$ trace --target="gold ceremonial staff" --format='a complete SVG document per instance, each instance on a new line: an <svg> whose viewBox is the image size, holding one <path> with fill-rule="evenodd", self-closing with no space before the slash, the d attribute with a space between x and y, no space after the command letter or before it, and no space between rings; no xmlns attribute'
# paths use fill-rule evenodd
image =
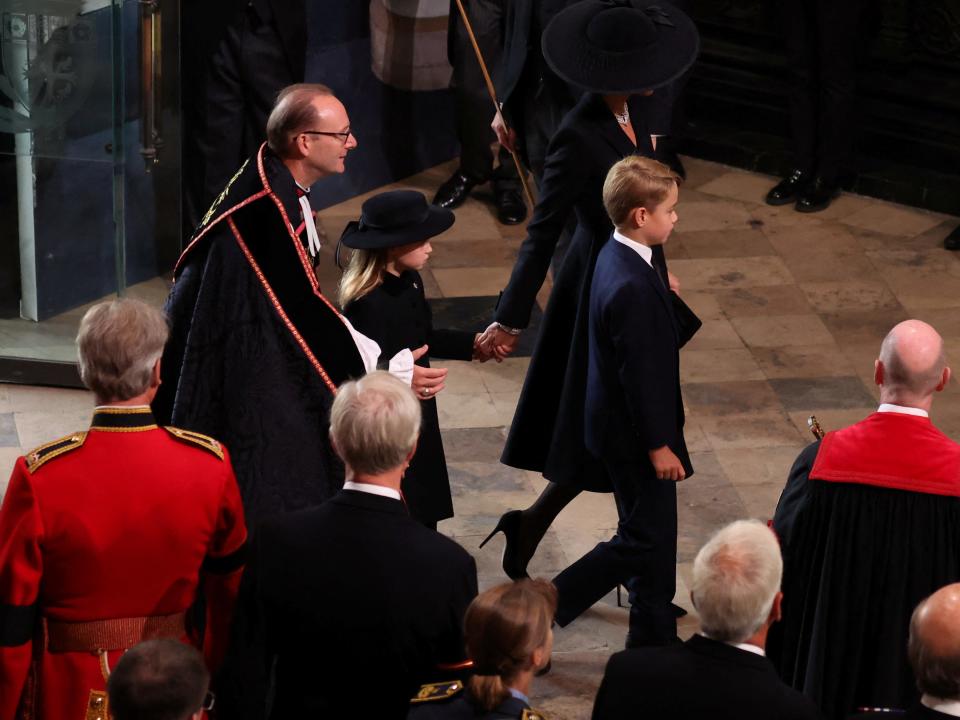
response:
<svg viewBox="0 0 960 720"><path fill-rule="evenodd" d="M815 415L809 416L807 421L808 427L817 440L822 440L825 434Z"/></svg>
<svg viewBox="0 0 960 720"><path fill-rule="evenodd" d="M496 113L506 128L506 124L501 112L500 105L497 99L496 92L481 51L476 40L473 29L463 4L461 0L456 0L457 6L481 69L487 87L488 93L494 105ZM525 171L515 150L509 149L518 173L523 189L532 211L535 206L535 202L527 182Z"/></svg>

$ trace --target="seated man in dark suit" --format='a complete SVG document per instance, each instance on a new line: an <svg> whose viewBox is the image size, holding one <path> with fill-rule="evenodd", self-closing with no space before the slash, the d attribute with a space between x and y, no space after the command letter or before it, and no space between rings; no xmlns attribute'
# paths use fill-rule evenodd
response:
<svg viewBox="0 0 960 720"><path fill-rule="evenodd" d="M447 679L466 660L462 627L465 610L477 592L476 566L470 555L453 541L417 523L406 511L400 491L401 478L415 451L421 416L420 403L409 387L387 373L378 371L341 385L332 406L330 429L331 442L346 466L347 478L342 491L321 506L268 519L254 534L250 560L242 585L234 637L217 704L224 718L284 718L405 717L409 699L424 682Z"/></svg>
<svg viewBox="0 0 960 720"><path fill-rule="evenodd" d="M921 599L960 576L960 446L933 425L929 416L934 396L946 386L950 377L941 336L928 324L909 319L895 326L883 341L875 367L875 382L881 390L878 410L856 424L825 435L799 453L772 520L783 550L785 599L782 622L771 632L768 654L784 681L813 699L828 718L844 718L859 707L908 707L918 696L905 654L910 614Z"/></svg>
<svg viewBox="0 0 960 720"><path fill-rule="evenodd" d="M871 708L860 714L852 716L850 720L872 720L876 718L899 718L903 720L947 720L960 716L960 583L954 583L939 590L918 605L911 619L908 647L908 655L921 696L920 701L905 713L885 708Z"/></svg>
<svg viewBox="0 0 960 720"><path fill-rule="evenodd" d="M763 653L768 629L780 618L782 561L774 534L759 521L737 521L717 532L699 552L694 562L692 599L701 619L701 632L685 643L658 648L628 649L610 657L594 706L593 720L649 717L664 720L699 718L714 720L810 720L821 717L812 702L780 681Z"/></svg>
<svg viewBox="0 0 960 720"><path fill-rule="evenodd" d="M616 536L600 544L554 578L559 594L557 623L564 627L620 583L626 583L630 593L630 629L626 645L665 644L676 639L676 619L672 602L675 592L677 537L676 484L693 473L683 435L684 417L680 389L678 328L666 282L652 264L653 248L666 242L677 219L678 177L664 164L634 154L612 165L603 187L603 203L616 229L598 255L589 298L588 366L583 435L587 449L604 464L615 491L619 520Z"/></svg>

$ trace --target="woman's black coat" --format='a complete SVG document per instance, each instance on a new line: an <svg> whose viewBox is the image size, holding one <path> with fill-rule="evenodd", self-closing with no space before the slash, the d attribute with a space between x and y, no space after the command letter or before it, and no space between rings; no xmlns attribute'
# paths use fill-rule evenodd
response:
<svg viewBox="0 0 960 720"><path fill-rule="evenodd" d="M418 366L429 367L429 357L471 361L473 352L474 333L462 331L433 329L431 310L425 298L422 280L416 271L407 271L397 277L385 271L382 284L366 295L348 304L343 312L357 330L377 342L381 349L380 362L386 362L404 348L415 350L425 344L429 346L428 353L417 361ZM403 479L402 488L405 500L412 517L429 524L454 516L447 469L439 427L436 398L421 400L422 426L416 453Z"/></svg>
<svg viewBox="0 0 960 720"><path fill-rule="evenodd" d="M561 233L571 210L576 212L577 227L554 284L501 461L511 466L540 472L552 482L575 484L585 490L611 491L602 465L585 450L583 424L587 366L588 303L592 277L598 253L614 229L602 204L602 185L611 166L626 156L636 154L655 156L644 117L645 98L632 96L628 104L638 146L633 146L600 95L587 93L565 117L550 145L537 205L508 284L498 303L494 319L510 327L526 328L537 293L544 280ZM654 248L654 265L666 279L666 266L661 247Z"/></svg>

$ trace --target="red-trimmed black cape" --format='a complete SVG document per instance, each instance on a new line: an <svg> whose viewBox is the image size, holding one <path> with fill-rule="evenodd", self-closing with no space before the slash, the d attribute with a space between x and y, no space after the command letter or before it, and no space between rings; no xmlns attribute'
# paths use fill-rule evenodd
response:
<svg viewBox="0 0 960 720"><path fill-rule="evenodd" d="M918 698L906 653L909 620L916 603L942 586L960 580L960 446L935 428L927 418L895 413L876 413L805 448L796 460L772 521L781 543L784 557L783 620L772 628L766 649L784 681L811 697L829 718L844 718L858 707L907 707Z"/></svg>
<svg viewBox="0 0 960 720"><path fill-rule="evenodd" d="M214 204L177 263L174 285L166 305L172 332L162 363L162 385L153 406L159 421L210 435L224 443L231 452L249 523L268 514L315 505L331 496L342 484L343 470L327 442L328 416L336 386L365 372L362 360L340 315L320 290L298 231L303 229L294 180L282 162L263 145L256 156L247 161Z"/></svg>

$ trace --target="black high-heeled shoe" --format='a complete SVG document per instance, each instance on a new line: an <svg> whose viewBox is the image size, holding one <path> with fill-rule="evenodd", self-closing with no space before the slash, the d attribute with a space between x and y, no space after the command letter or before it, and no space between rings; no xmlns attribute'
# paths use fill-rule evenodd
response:
<svg viewBox="0 0 960 720"><path fill-rule="evenodd" d="M505 535L505 544L501 562L505 574L513 580L528 578L527 567L533 553L529 553L527 557L521 557L520 539L522 520L522 510L511 510L501 516L492 532L481 542L479 547L483 548L499 531Z"/></svg>

